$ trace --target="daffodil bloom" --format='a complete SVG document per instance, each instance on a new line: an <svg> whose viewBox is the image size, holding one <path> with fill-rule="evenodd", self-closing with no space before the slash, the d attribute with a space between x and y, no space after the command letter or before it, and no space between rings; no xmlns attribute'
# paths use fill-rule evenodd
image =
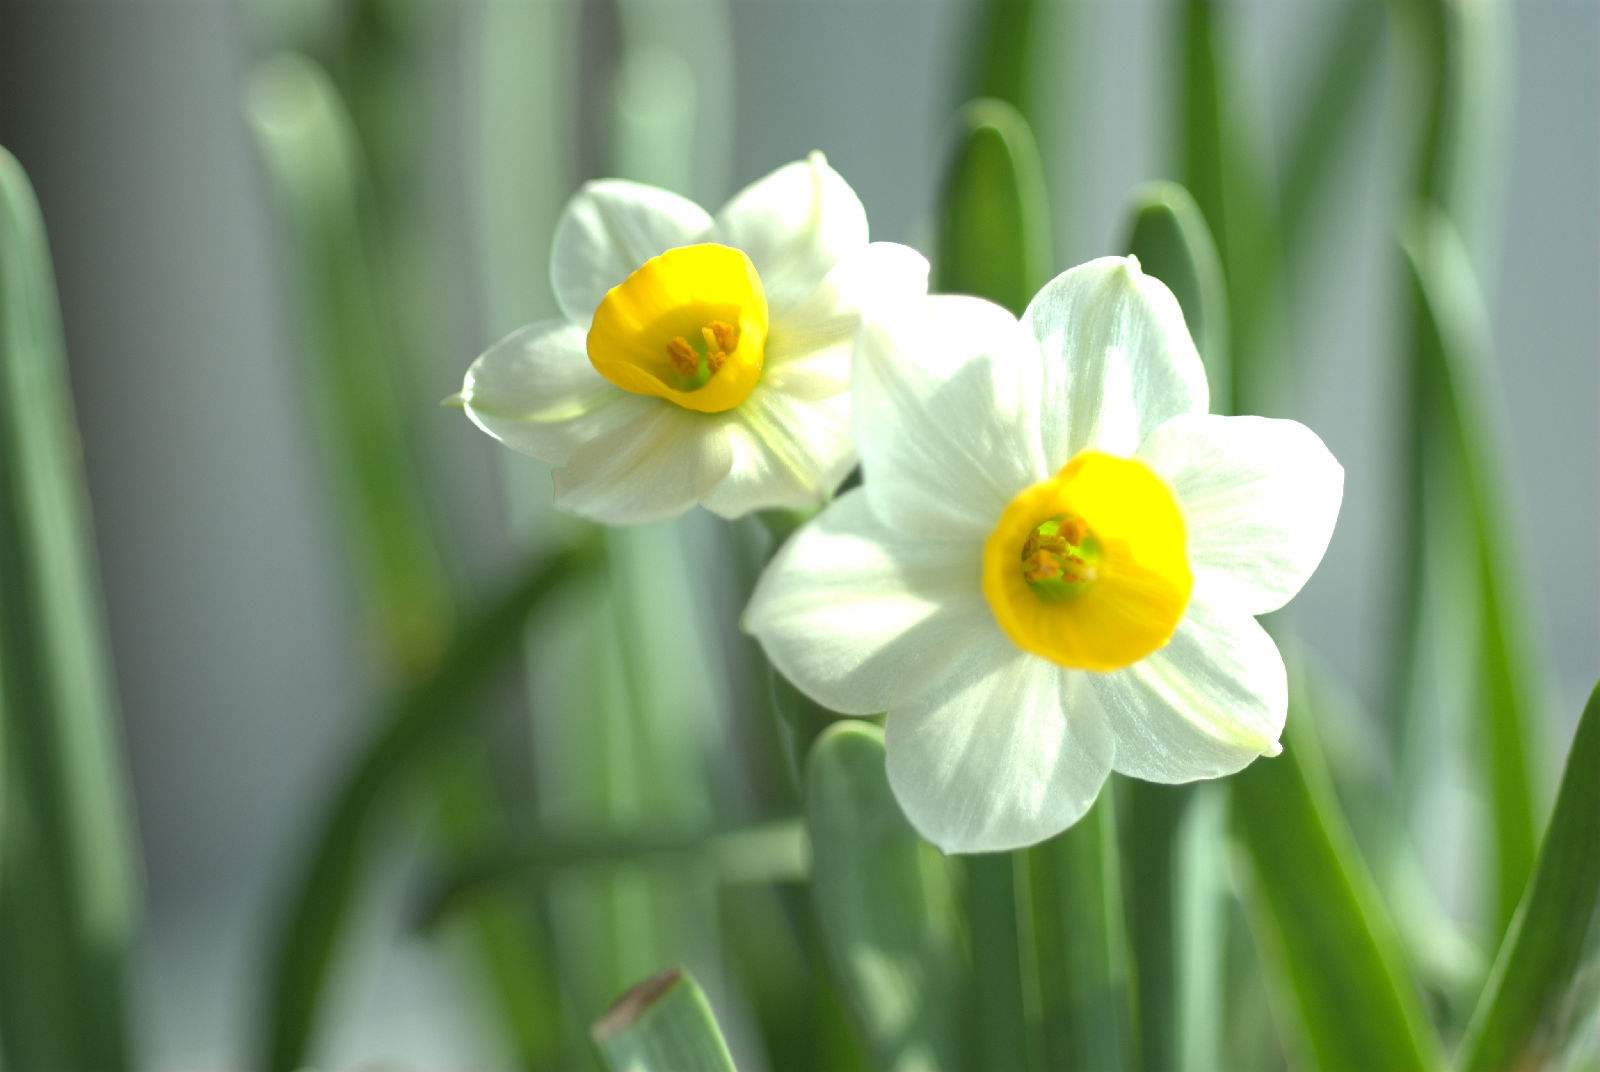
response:
<svg viewBox="0 0 1600 1072"><path fill-rule="evenodd" d="M1131 258L1107 258L1065 272L1039 292L1021 319L979 299L945 296L920 299L918 311L864 331L857 355L855 396L864 485L842 496L788 542L759 583L744 621L782 672L816 701L845 715L885 713L889 779L904 810L922 834L948 852L1004 850L1036 843L1070 826L1090 807L1110 771L1168 784L1226 775L1277 751L1287 706L1285 664L1255 616L1278 609L1303 586L1326 550L1341 500L1344 471L1313 432L1293 421L1209 415L1205 373L1174 297Z"/></svg>
<svg viewBox="0 0 1600 1072"><path fill-rule="evenodd" d="M856 461L850 418L851 348L868 309L926 295L927 262L906 247L870 242L862 202L818 152L751 184L713 217L689 200L660 189L615 179L589 183L567 204L552 241L551 276L561 318L525 326L490 348L468 370L460 399L471 420L501 443L552 464L557 507L600 522L625 525L677 516L697 503L726 518L764 508L815 508L830 496Z"/></svg>

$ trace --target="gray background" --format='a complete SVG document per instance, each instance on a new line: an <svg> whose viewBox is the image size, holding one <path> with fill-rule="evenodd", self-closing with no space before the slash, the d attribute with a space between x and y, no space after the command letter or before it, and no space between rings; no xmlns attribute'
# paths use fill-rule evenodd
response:
<svg viewBox="0 0 1600 1072"><path fill-rule="evenodd" d="M140 1026L151 1068L214 1068L244 1061L264 904L356 725L366 685L352 638L355 606L299 401L292 330L260 174L239 108L259 29L230 5L192 0L17 0L0 6L0 134L37 183L56 257L148 876L149 925L138 968ZM1549 744L1553 765L1600 664L1600 15L1594 0L1530 0L1514 5L1514 100L1502 229L1483 244L1514 449L1515 508L1524 507L1535 604L1559 676L1561 721ZM1341 163L1326 243L1297 287L1292 345L1304 377L1286 412L1317 429L1349 470L1345 507L1327 561L1294 608L1297 626L1370 703L1381 681L1395 553L1391 511L1400 430L1390 326L1402 289L1388 237L1403 180L1404 145L1395 130L1411 114L1389 42L1386 86ZM732 55L738 90L728 147L737 184L819 146L862 194L877 237L923 241L970 18L964 3L735 0ZM1102 0L1078 10L1085 48L1053 81L1082 105L1062 129L1041 131L1055 188L1061 266L1114 249L1127 188L1171 169L1164 3ZM470 1004L427 943L396 934L392 912L372 915L327 1054L331 1065L395 1057L412 1067L456 1067L475 1056ZM481 1L436 6L433 54L416 75L428 85L426 123L442 149L425 182L438 225L434 255L473 278L482 259L471 200L484 187L461 144L475 101ZM1291 114L1308 44L1331 12L1327 3L1257 0L1234 11L1252 98L1269 133ZM459 477L451 498L461 568L486 579L510 553L491 446L454 414L439 412L429 447ZM442 397L490 334L544 310L544 292L497 298L487 316L473 293L454 296L457 320L440 325L432 391ZM567 189L580 177L565 166L544 188Z"/></svg>

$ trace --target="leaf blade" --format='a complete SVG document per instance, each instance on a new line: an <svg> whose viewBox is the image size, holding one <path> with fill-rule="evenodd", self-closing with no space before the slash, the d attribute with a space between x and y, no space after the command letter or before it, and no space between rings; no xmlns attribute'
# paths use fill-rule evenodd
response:
<svg viewBox="0 0 1600 1072"><path fill-rule="evenodd" d="M43 219L27 177L14 157L0 148L0 590L0 731L6 745L0 786L8 795L0 872L0 942L4 948L4 1053L18 1067L126 1067L130 1062L125 992L127 960L138 912L138 865L94 558L87 497L67 379L62 328ZM29 927L25 916L50 925Z"/></svg>
<svg viewBox="0 0 1600 1072"><path fill-rule="evenodd" d="M1600 837L1600 687L1596 686L1583 711L1567 758L1555 807L1541 846L1535 870L1516 912L1462 1043L1458 1065L1465 1072L1489 1072L1494 1069L1537 1066L1541 1055L1529 1049L1542 1018L1572 979L1584 952L1578 937L1590 925L1600 904Z"/></svg>
<svg viewBox="0 0 1600 1072"><path fill-rule="evenodd" d="M592 1028L591 1034L608 1067L615 1072L735 1072L733 1061L706 996L691 975L680 969L673 969L631 988Z"/></svg>
<svg viewBox="0 0 1600 1072"><path fill-rule="evenodd" d="M967 1004L963 942L952 868L934 848L921 840L904 817L888 785L882 729L863 722L840 722L821 734L807 761L806 817L813 850L813 895L824 944L843 996L884 1069L957 1068L964 1064L963 1011Z"/></svg>

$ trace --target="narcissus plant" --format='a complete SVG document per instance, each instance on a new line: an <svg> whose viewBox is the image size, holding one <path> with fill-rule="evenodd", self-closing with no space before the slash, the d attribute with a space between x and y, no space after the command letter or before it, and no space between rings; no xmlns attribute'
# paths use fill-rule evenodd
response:
<svg viewBox="0 0 1600 1072"><path fill-rule="evenodd" d="M927 261L907 247L870 242L861 200L818 152L751 184L713 217L693 202L663 190L617 179L589 183L568 204L555 232L550 271L561 318L527 325L490 348L470 367L459 398L471 419L498 441L553 465L557 507L600 522L622 525L673 517L698 503L726 518L768 508L813 509L829 498L856 461L850 418L851 350L859 326L877 310L927 293Z"/></svg>
<svg viewBox="0 0 1600 1072"><path fill-rule="evenodd" d="M793 536L763 576L744 619L778 668L815 701L844 714L886 714L887 769L896 797L919 832L948 852L998 851L1034 844L1070 826L1091 806L1110 771L1168 784L1227 775L1278 749L1287 706L1285 664L1255 616L1280 608L1301 588L1325 554L1341 501L1344 471L1314 433L1295 421L1209 415L1204 370L1174 296L1131 258L1106 258L1071 269L1044 287L1019 320L997 306L974 298L930 296L862 332L854 399L864 481Z"/></svg>

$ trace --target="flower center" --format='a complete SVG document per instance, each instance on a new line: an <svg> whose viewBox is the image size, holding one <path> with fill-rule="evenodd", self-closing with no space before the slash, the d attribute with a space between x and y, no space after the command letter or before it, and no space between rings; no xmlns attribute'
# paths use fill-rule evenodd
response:
<svg viewBox="0 0 1600 1072"><path fill-rule="evenodd" d="M1192 587L1183 519L1170 488L1142 462L1086 450L1073 458L1055 477L1021 491L1005 509L984 548L983 590L999 625L1018 647L1074 669L1108 671L1127 666L1167 644L1187 606Z"/></svg>
<svg viewBox="0 0 1600 1072"><path fill-rule="evenodd" d="M587 339L588 356L597 372L622 390L665 399L690 410L712 413L733 409L746 399L760 379L768 330L768 309L760 278L745 253L727 246L707 243L674 248L647 261L607 293L596 310Z"/></svg>

